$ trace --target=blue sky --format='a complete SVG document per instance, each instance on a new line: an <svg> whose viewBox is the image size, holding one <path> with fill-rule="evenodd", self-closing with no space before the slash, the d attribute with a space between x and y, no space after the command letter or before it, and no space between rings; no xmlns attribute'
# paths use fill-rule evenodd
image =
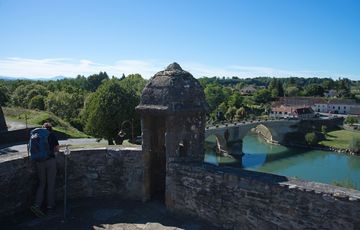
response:
<svg viewBox="0 0 360 230"><path fill-rule="evenodd" d="M71 77L81 74L86 75L102 71L118 76L137 72L148 78L171 62L176 61L186 70L190 71L195 77L206 76L237 76L241 77L270 76L280 77L295 76L308 77L313 76L338 78L343 77L360 80L360 1L303 0L299 1L287 0L218 1L204 0L161 1L153 0L144 1L76 0L0 0L0 76L27 77L49 77L61 75Z"/></svg>

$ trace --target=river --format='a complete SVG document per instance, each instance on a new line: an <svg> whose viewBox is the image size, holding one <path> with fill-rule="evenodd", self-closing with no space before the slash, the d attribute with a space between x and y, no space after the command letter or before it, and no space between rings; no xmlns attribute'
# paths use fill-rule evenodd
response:
<svg viewBox="0 0 360 230"><path fill-rule="evenodd" d="M245 154L237 160L232 159L225 157L217 157L214 150L214 145L207 145L205 157L205 162L218 165L219 163L228 164L233 167L244 168L250 170L288 176L319 182L330 184L338 183L345 184L360 190L360 156L354 156L327 151L292 148L277 145L267 144L262 138L255 134L248 134L243 140L242 152ZM230 150L234 153L240 153L240 147L235 144Z"/></svg>

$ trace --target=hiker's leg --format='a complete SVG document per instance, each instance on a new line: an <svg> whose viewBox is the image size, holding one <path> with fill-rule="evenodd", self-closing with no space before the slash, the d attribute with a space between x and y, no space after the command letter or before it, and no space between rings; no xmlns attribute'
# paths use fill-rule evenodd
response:
<svg viewBox="0 0 360 230"><path fill-rule="evenodd" d="M52 159L47 160L47 185L48 183L47 192L48 190L47 197L47 206L52 208L55 207L55 185L57 169L56 166L56 159L54 158L50 158Z"/></svg>
<svg viewBox="0 0 360 230"><path fill-rule="evenodd" d="M46 184L46 167L45 162L36 162L37 173L38 177L38 185L36 194L35 205L39 207L41 207L44 197L44 192Z"/></svg>

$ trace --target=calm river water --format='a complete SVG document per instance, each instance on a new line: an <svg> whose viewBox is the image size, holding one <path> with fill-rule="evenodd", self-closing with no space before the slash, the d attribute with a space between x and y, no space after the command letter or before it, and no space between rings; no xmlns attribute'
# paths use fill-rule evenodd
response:
<svg viewBox="0 0 360 230"><path fill-rule="evenodd" d="M205 162L216 164L220 162L225 163L233 163L232 167L242 167L249 170L271 173L281 175L295 177L313 181L331 184L337 182L354 185L360 191L360 157L343 154L327 151L300 149L268 144L260 137L254 134L249 134L244 138L242 150L245 155L237 161L239 162L234 164L234 160L222 157L216 157L214 149L207 148L205 156ZM234 153L239 152L239 147L235 146L231 149Z"/></svg>

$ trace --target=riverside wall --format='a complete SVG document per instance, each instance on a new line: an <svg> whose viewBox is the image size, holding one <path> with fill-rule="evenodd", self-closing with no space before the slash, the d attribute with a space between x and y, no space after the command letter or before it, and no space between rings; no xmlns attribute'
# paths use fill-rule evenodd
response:
<svg viewBox="0 0 360 230"><path fill-rule="evenodd" d="M342 229L360 229L360 191L342 188L324 184L299 180L275 175L244 170L235 170L228 168L221 168L199 164L171 163L168 168L167 178L166 202L169 209L175 212L186 213L209 221L219 227L226 229Z"/></svg>
<svg viewBox="0 0 360 230"><path fill-rule="evenodd" d="M68 180L67 193L69 199L89 197L96 197L112 195L118 195L122 197L131 199L142 200L143 196L144 172L144 162L141 148L135 149L112 149L103 148L99 149L93 149L73 150L67 160ZM37 183L35 164L29 160L26 153L9 153L0 156L0 219L13 214L28 209L34 200ZM64 185L64 154L58 154L57 159L56 197L59 202L63 199Z"/></svg>

